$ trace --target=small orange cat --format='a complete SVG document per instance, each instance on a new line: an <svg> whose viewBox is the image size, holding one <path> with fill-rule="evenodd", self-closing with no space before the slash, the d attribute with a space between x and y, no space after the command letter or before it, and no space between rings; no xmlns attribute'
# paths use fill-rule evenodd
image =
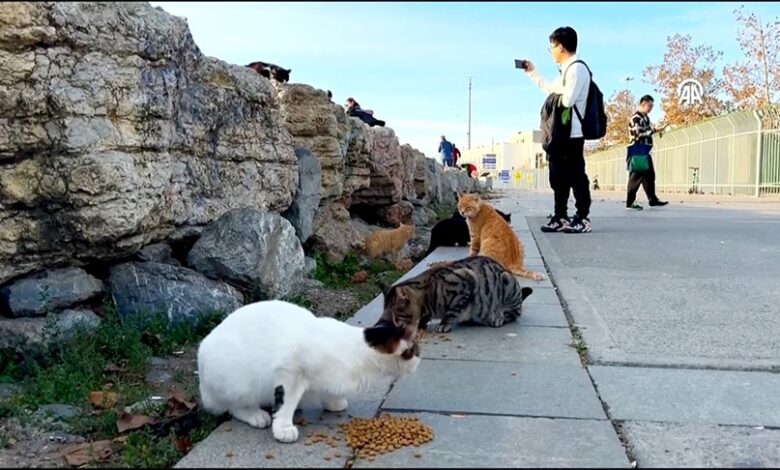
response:
<svg viewBox="0 0 780 470"><path fill-rule="evenodd" d="M544 275L538 272L526 271L524 267L524 248L514 232L506 221L487 203L481 200L479 194L459 194L458 203L458 210L466 219L469 228L470 240L470 256L480 255L492 258L513 274L539 281L544 279Z"/></svg>
<svg viewBox="0 0 780 470"><path fill-rule="evenodd" d="M394 229L377 230L368 235L365 240L365 253L367 257L374 259L387 254L391 255L393 263L399 263L398 256L401 250L406 244L415 234L414 226L410 225L400 224L400 226Z"/></svg>

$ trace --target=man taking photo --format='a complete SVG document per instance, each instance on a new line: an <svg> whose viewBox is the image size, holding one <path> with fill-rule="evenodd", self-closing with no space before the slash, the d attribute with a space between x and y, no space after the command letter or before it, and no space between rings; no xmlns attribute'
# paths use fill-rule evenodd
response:
<svg viewBox="0 0 780 470"><path fill-rule="evenodd" d="M586 233L592 230L589 214L591 202L588 178L585 171L584 146L581 117L585 115L586 106L591 78L590 72L585 64L578 60L576 53L578 40L576 31L570 27L559 27L549 37L549 50L553 60L559 67L561 74L551 83L547 82L539 75L532 62L525 61L525 73L541 89L549 94L561 94L560 106L571 109L571 134L560 151L549 155L549 181L554 193L555 211L548 223L540 228L545 232ZM574 193L576 213L570 221L567 206L570 189Z"/></svg>

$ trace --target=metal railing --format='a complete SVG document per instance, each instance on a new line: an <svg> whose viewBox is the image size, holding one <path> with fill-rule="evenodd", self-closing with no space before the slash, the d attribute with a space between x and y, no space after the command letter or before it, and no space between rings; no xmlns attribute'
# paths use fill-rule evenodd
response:
<svg viewBox="0 0 780 470"><path fill-rule="evenodd" d="M780 194L780 128L777 108L769 110L739 112L701 122L692 126L668 132L661 138L654 138L653 160L656 176L657 192L674 193L744 195L758 196ZM586 166L589 179L598 178L599 187L606 190L625 190L628 175L626 167L626 148L621 145L586 157Z"/></svg>

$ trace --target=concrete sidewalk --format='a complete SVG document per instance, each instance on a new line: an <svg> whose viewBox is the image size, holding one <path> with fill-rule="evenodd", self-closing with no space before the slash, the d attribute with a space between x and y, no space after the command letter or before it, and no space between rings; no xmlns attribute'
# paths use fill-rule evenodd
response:
<svg viewBox="0 0 780 470"><path fill-rule="evenodd" d="M308 423L301 431L337 434L337 425L352 416L371 417L386 412L399 415L412 414L434 429L435 440L418 448L406 448L379 457L374 461L356 460L354 467L630 467L629 460L595 390L589 375L572 344L569 326L552 282L521 280L521 284L533 287L534 293L527 299L520 322L497 329L485 327L455 327L445 342L440 335L432 335L422 346L422 362L416 374L393 384L385 384L367 395L352 400L346 414L320 416L319 410L303 410ZM192 450L176 467L344 467L353 455L339 441L334 448L321 443L306 446L302 437L296 444L279 444L274 441L269 430L257 430L233 421L224 424ZM513 218L513 226L526 247L526 265L535 270L545 271L540 253L524 217L518 212ZM440 248L401 279L406 279L425 270L429 262L467 257L467 248ZM373 324L381 313L382 299L381 295L358 312L349 322L360 326Z"/></svg>
<svg viewBox="0 0 780 470"><path fill-rule="evenodd" d="M628 444L629 454L642 467L780 467L780 330L780 203L755 199L747 203L725 197L721 203L705 199L687 198L683 204L667 194L671 205L637 212L624 210L623 195L595 193L591 217L595 231L583 235L545 234L539 230L552 206L552 194L512 193L495 205L505 211L527 214L531 229L572 322L577 326L588 348L588 370L611 417Z"/></svg>

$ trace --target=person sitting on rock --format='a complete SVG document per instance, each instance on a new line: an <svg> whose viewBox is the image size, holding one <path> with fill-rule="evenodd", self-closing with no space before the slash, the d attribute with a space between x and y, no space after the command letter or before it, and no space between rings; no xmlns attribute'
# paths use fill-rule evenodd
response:
<svg viewBox="0 0 780 470"><path fill-rule="evenodd" d="M373 111L369 110L362 110L358 102L354 100L355 99L351 97L346 100L345 106L347 115L358 118L367 124L372 127L376 126L385 127L385 121L379 120L373 117Z"/></svg>

